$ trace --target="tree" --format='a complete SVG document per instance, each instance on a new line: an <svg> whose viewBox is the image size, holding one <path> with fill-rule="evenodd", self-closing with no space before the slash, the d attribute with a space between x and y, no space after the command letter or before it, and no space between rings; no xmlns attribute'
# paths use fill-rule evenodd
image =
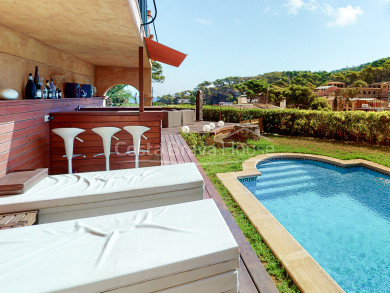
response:
<svg viewBox="0 0 390 293"><path fill-rule="evenodd" d="M243 93L249 98L250 102L255 98L259 96L261 93L265 93L270 86L268 83L263 80L261 80L251 79L235 86L236 89Z"/></svg>
<svg viewBox="0 0 390 293"><path fill-rule="evenodd" d="M169 95L164 95L160 97L157 97L158 104L159 103L169 105L173 104L174 97L172 95L168 94Z"/></svg>
<svg viewBox="0 0 390 293"><path fill-rule="evenodd" d="M162 66L159 62L155 61L152 61L152 81L156 83L163 83L165 80L165 76L163 76L163 71Z"/></svg>
<svg viewBox="0 0 390 293"><path fill-rule="evenodd" d="M353 82L351 86L352 87L368 87L368 85L365 81L361 80L357 80Z"/></svg>
<svg viewBox="0 0 390 293"><path fill-rule="evenodd" d="M109 89L106 94L109 98L110 97L117 95L117 93L125 88L127 86L124 84L118 84L120 85L116 85Z"/></svg>
<svg viewBox="0 0 390 293"><path fill-rule="evenodd" d="M113 87L105 94L108 96L107 103L108 106L123 106L128 103L131 103L132 101L136 102L136 100L134 96L127 85L121 84Z"/></svg>
<svg viewBox="0 0 390 293"><path fill-rule="evenodd" d="M274 105L276 105L280 103L281 99L283 96L283 88L277 86L273 86L269 89L268 96L269 98Z"/></svg>
<svg viewBox="0 0 390 293"><path fill-rule="evenodd" d="M359 72L355 71L350 71L346 73L346 77L347 81L349 84L353 84L356 81L360 79L360 75Z"/></svg>
<svg viewBox="0 0 390 293"><path fill-rule="evenodd" d="M331 107L327 101L327 99L323 97L318 97L320 98L315 98L311 105L311 107L313 110L317 110L330 111L331 109Z"/></svg>
<svg viewBox="0 0 390 293"><path fill-rule="evenodd" d="M283 90L282 94L286 97L287 101L288 104L293 105L296 107L302 106L306 108L309 107L316 97L316 96L310 88L305 86L295 85L290 85L289 87Z"/></svg>
<svg viewBox="0 0 390 293"><path fill-rule="evenodd" d="M353 98L357 96L359 93L359 89L357 88L343 88L345 89L341 89L340 92L341 97L345 99L348 102Z"/></svg>

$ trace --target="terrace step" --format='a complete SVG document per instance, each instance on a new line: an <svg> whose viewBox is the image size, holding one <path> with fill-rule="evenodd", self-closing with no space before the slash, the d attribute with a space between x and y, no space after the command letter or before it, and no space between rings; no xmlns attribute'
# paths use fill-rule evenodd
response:
<svg viewBox="0 0 390 293"><path fill-rule="evenodd" d="M267 180L262 180L261 175L256 182L256 186L260 188L268 188L275 187L288 186L292 184L302 182L306 182L312 179L312 177L307 175L303 176L297 177L289 177L281 179L269 181Z"/></svg>
<svg viewBox="0 0 390 293"><path fill-rule="evenodd" d="M267 188L256 190L254 194L256 197L263 196L267 194L275 194L285 195L287 191L292 191L297 190L302 191L302 190L311 188L316 186L316 183L312 182L305 182L307 183L302 183L291 185L286 185L278 187Z"/></svg>
<svg viewBox="0 0 390 293"><path fill-rule="evenodd" d="M264 172L261 170L259 171L263 174L260 176L264 179L280 178L284 178L298 176L307 175L308 173L307 171L301 170L296 170L286 171L278 173L270 172L271 173Z"/></svg>

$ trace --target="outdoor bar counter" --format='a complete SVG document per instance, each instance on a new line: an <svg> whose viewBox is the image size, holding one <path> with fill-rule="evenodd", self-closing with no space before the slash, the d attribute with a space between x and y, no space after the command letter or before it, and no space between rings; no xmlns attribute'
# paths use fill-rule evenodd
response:
<svg viewBox="0 0 390 293"><path fill-rule="evenodd" d="M102 106L104 98L98 97L92 98L79 98L48 99L28 100L24 99L18 100L0 100L0 178L11 172L18 170L42 168L50 168L50 122L45 122L45 116L55 112L74 111L78 107L93 107Z"/></svg>
<svg viewBox="0 0 390 293"><path fill-rule="evenodd" d="M73 158L73 168L74 172L105 171L105 156L93 157L97 154L103 153L103 143L101 137L92 131L92 128L101 127L117 127L123 129L114 135L120 140L112 139L111 144L110 169L112 170L119 169L134 168L135 155L125 153L133 150L133 142L132 137L123 127L136 125L149 127L151 129L143 134L147 139L141 138L141 150L148 150L148 153L141 153L139 167L153 166L157 166L161 164L161 124L163 113L157 109L149 109L144 112L139 112L137 108L105 108L82 108L78 111L72 111L51 113L50 129L61 128L80 128L86 131L76 136L84 142L74 139L74 154L79 154L86 155ZM62 156L65 154L64 142L61 137L50 131L50 174L60 174L67 173L67 159Z"/></svg>

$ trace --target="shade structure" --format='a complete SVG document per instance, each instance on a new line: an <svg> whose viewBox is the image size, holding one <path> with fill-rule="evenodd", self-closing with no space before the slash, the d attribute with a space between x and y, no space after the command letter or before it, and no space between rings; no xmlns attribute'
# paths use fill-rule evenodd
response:
<svg viewBox="0 0 390 293"><path fill-rule="evenodd" d="M179 67L186 57L187 55L164 45L147 38L144 38L149 57L153 60L177 67Z"/></svg>

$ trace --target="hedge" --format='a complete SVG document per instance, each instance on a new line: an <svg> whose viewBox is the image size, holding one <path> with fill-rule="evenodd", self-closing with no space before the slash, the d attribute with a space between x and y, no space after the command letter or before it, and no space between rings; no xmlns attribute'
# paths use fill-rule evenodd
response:
<svg viewBox="0 0 390 293"><path fill-rule="evenodd" d="M245 120L263 118L264 122L265 132L284 135L313 137L340 140L371 143L372 144L390 145L390 111L374 112L355 111L343 112L323 111L288 109L284 110L276 109L269 110L261 109L240 109L228 107L219 107L205 106L203 112L205 121L219 121L221 115L223 121L234 123L238 123Z"/></svg>

